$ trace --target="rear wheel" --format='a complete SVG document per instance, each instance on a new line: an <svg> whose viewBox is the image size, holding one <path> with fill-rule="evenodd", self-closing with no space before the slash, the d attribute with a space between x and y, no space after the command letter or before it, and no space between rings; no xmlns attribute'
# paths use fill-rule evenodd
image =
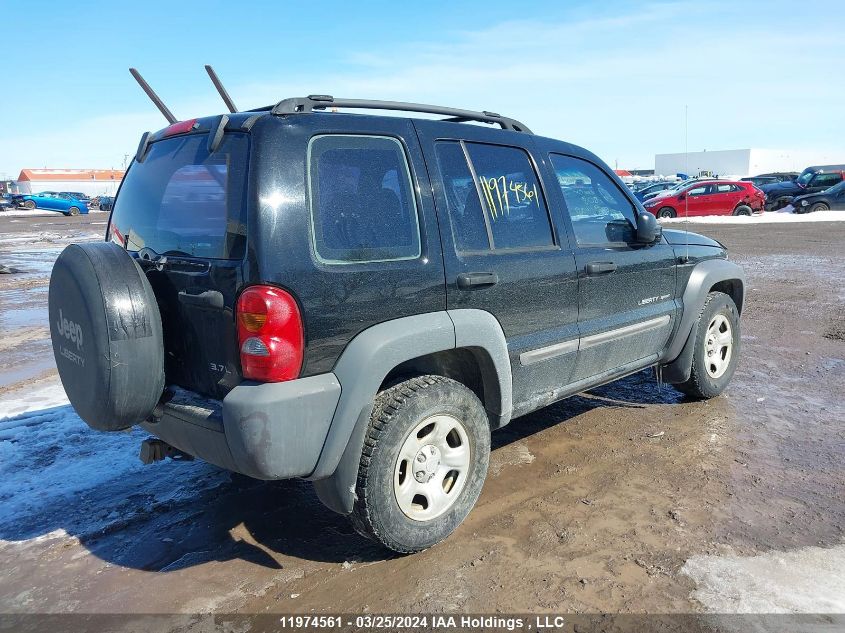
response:
<svg viewBox="0 0 845 633"><path fill-rule="evenodd" d="M750 206L744 205L740 205L735 208L733 215L736 216L752 216L752 210Z"/></svg>
<svg viewBox="0 0 845 633"><path fill-rule="evenodd" d="M444 539L459 526L477 501L486 476L490 449L490 430L486 413L477 396L461 383L441 376L429 375L409 379L379 393L375 400L360 462L356 488L356 499L351 517L355 529L363 535L397 552L410 553L428 548Z"/></svg>
<svg viewBox="0 0 845 633"><path fill-rule="evenodd" d="M26 209L31 210L36 208L36 203L32 200L28 200L24 201L23 206Z"/></svg>
<svg viewBox="0 0 845 633"><path fill-rule="evenodd" d="M70 207L70 208L66 214L66 215L73 216L77 216L81 213L80 212L79 208L75 207Z"/></svg>
<svg viewBox="0 0 845 633"><path fill-rule="evenodd" d="M829 210L829 206L824 203L820 202L812 205L809 210L810 212L825 211Z"/></svg>
<svg viewBox="0 0 845 633"><path fill-rule="evenodd" d="M676 385L679 390L695 398L708 399L720 395L731 380L737 363L740 349L740 325L738 311L731 297L721 292L711 292L707 298L701 313L690 334L694 337L694 350L690 377L686 382Z"/></svg>
<svg viewBox="0 0 845 633"><path fill-rule="evenodd" d="M675 218L677 215L674 209L668 207L664 207L659 210L657 214L657 218Z"/></svg>

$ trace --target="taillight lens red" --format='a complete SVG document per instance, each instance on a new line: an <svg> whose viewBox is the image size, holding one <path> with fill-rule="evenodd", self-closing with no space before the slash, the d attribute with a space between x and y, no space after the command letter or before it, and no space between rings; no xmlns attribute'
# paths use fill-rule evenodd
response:
<svg viewBox="0 0 845 633"><path fill-rule="evenodd" d="M303 359L304 343L303 325L298 304L288 292L272 286L257 285L245 289L237 301L237 329L243 378L264 382L279 382L293 379L299 376Z"/></svg>

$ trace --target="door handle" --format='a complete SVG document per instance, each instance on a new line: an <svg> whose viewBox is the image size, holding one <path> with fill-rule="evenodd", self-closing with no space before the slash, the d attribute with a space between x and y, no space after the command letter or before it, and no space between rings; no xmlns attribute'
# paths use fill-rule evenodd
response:
<svg viewBox="0 0 845 633"><path fill-rule="evenodd" d="M459 289L469 289L495 285L499 280L498 275L494 272L472 272L468 273L462 273L457 276L457 284Z"/></svg>
<svg viewBox="0 0 845 633"><path fill-rule="evenodd" d="M591 262L586 264L585 268L587 275L594 275L605 274L613 272L617 269L617 265L613 262Z"/></svg>

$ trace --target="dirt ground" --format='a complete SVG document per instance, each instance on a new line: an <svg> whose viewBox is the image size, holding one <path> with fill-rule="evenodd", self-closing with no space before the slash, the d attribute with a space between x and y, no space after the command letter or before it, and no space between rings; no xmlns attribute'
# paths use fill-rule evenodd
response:
<svg viewBox="0 0 845 633"><path fill-rule="evenodd" d="M449 540L416 556L393 556L356 535L347 521L323 508L305 482L264 483L222 473L204 464L148 466L139 477L87 490L60 502L51 518L24 516L18 528L0 528L0 612L288 612L697 612L704 608L691 597L695 583L680 571L690 556L705 554L751 554L813 546L832 547L845 543L845 405L845 222L830 223L690 226L723 242L748 276L747 304L742 317L741 365L725 395L708 402L687 402L669 385L660 389L649 371L559 403L519 420L495 434L490 473L477 507ZM0 276L0 396L55 381L46 335L46 267L36 262L31 273ZM102 235L101 217L0 221L0 263L26 268L28 246L9 241L17 234L46 233L45 249L67 242L67 235ZM154 505L143 504L146 493L163 482L182 491ZM82 512L106 518L95 531L78 528L69 515ZM113 507L143 506L127 520Z"/></svg>

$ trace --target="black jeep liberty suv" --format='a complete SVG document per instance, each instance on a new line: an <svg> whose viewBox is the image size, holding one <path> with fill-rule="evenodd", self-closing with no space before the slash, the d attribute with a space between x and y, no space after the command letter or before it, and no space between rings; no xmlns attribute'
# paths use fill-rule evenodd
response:
<svg viewBox="0 0 845 633"><path fill-rule="evenodd" d="M143 138L116 198L104 242L68 246L54 265L49 294L50 325L58 371L73 407L92 428L111 432L139 425L156 437L141 447L144 461L187 454L258 479L304 478L313 481L320 499L332 510L350 516L356 530L398 552L417 552L442 540L460 525L478 499L487 472L491 432L530 412L561 399L649 367L695 399L720 395L733 375L739 352L745 276L719 243L699 235L662 229L602 160L578 146L532 134L523 123L495 114L416 104L312 97L284 100L271 107L179 122ZM417 119L386 115L385 109L427 114Z"/></svg>

